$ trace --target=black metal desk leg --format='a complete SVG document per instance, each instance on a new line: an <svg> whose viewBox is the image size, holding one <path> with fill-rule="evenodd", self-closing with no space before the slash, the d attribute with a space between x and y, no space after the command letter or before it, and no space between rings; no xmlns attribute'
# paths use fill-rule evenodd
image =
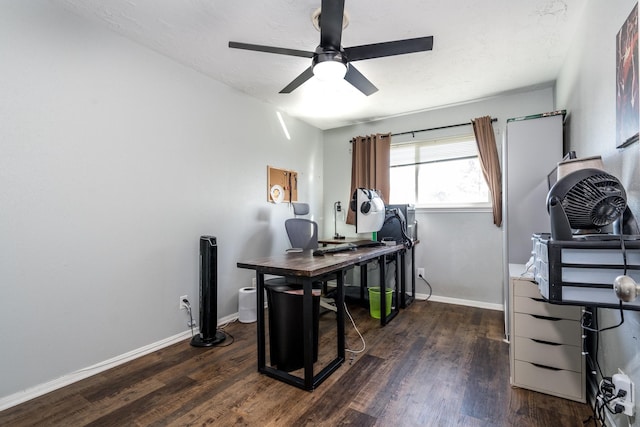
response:
<svg viewBox="0 0 640 427"><path fill-rule="evenodd" d="M386 326L386 287L385 272L386 256L384 255L378 258L380 277L379 279L380 285L379 303L380 309L380 316L381 326Z"/></svg>
<svg viewBox="0 0 640 427"><path fill-rule="evenodd" d="M400 308L407 308L406 281L406 257L405 259L406 250L402 250L400 256L400 261L401 267L400 274L401 272L400 281Z"/></svg>
<svg viewBox="0 0 640 427"><path fill-rule="evenodd" d="M368 277L367 263L365 263L360 265L360 299L359 301L361 306L366 308L367 306L365 298L365 291L367 287Z"/></svg>
<svg viewBox="0 0 640 427"><path fill-rule="evenodd" d="M312 280L306 277L303 281L303 328L304 334L303 338L304 360L304 385L307 390L313 390L313 358L314 354L313 341L314 337L313 316Z"/></svg>
<svg viewBox="0 0 640 427"><path fill-rule="evenodd" d="M337 308L336 312L337 324L337 357L344 360L345 356L345 336L344 313L344 271L340 270L337 274L337 294L336 301Z"/></svg>
<svg viewBox="0 0 640 427"><path fill-rule="evenodd" d="M403 257L404 251L400 251L395 253L395 285L394 290L396 305L396 311L401 307L400 292L404 292L404 255Z"/></svg>
<svg viewBox="0 0 640 427"><path fill-rule="evenodd" d="M386 274L385 268L386 256L382 256L379 261L380 263L380 312L381 326L385 326L390 321L398 314L400 301L399 300L399 287L400 289L399 278L398 265L400 261L399 252L393 253L396 266L395 275L395 282L393 290L395 297L396 305L394 309L393 304L389 311L390 311L389 315L386 315L387 308L386 297L386 282L385 278Z"/></svg>
<svg viewBox="0 0 640 427"><path fill-rule="evenodd" d="M412 276L412 296L411 300L415 299L415 295L416 287L415 289L416 284L415 271L416 273L415 262L415 247L411 247L411 256Z"/></svg>
<svg viewBox="0 0 640 427"><path fill-rule="evenodd" d="M265 326L264 303L264 274L256 272L256 278L257 318L257 338L258 360L258 371L261 372L266 365L265 352Z"/></svg>

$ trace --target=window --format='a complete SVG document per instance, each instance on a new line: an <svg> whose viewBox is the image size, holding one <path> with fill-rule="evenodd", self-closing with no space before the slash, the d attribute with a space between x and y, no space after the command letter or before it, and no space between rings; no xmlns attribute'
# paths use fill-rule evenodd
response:
<svg viewBox="0 0 640 427"><path fill-rule="evenodd" d="M412 203L419 207L433 208L470 207L491 207L489 190L481 170L475 138L472 134L450 138L406 143L392 144L390 154L390 203Z"/></svg>

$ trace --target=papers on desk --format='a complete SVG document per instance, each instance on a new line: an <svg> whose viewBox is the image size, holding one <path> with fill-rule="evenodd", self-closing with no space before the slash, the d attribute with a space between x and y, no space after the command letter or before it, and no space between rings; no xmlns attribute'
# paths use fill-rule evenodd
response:
<svg viewBox="0 0 640 427"><path fill-rule="evenodd" d="M301 248L291 248L284 251L287 253L298 253L303 252L303 249Z"/></svg>

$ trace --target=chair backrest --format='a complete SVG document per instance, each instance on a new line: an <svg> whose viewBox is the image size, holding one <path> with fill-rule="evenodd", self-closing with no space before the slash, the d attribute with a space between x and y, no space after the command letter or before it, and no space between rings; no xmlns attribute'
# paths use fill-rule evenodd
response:
<svg viewBox="0 0 640 427"><path fill-rule="evenodd" d="M296 202L292 203L294 214L296 217L300 215L305 215L309 214L310 210L309 205L308 203L307 203Z"/></svg>
<svg viewBox="0 0 640 427"><path fill-rule="evenodd" d="M311 220L303 218L290 218L285 221L285 226L292 248L300 248L304 250L313 249L318 249L318 227L317 223Z"/></svg>

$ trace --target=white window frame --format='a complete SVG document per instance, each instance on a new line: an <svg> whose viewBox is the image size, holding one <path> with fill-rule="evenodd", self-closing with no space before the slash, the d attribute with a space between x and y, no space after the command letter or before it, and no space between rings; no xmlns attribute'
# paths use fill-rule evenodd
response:
<svg viewBox="0 0 640 427"><path fill-rule="evenodd" d="M441 162L467 158L479 158L474 134L465 133L459 135L396 143L392 143L391 150L398 147L415 146L414 156L411 163L405 162L396 165L392 164L390 168L398 167L402 165L416 165L434 162ZM486 201L480 202L452 203L444 203L432 204L417 201L419 190L419 168L415 167L414 172L416 209L428 211L441 212L453 211L458 212L464 211L469 212L492 212L492 207L491 196L485 180L481 175L481 181L487 190L487 196ZM474 141L473 148L475 149L472 154L462 155L456 155L452 153L451 157L440 157L434 160L424 161L418 157L421 148L431 146L443 148L448 144L453 144L470 140Z"/></svg>

